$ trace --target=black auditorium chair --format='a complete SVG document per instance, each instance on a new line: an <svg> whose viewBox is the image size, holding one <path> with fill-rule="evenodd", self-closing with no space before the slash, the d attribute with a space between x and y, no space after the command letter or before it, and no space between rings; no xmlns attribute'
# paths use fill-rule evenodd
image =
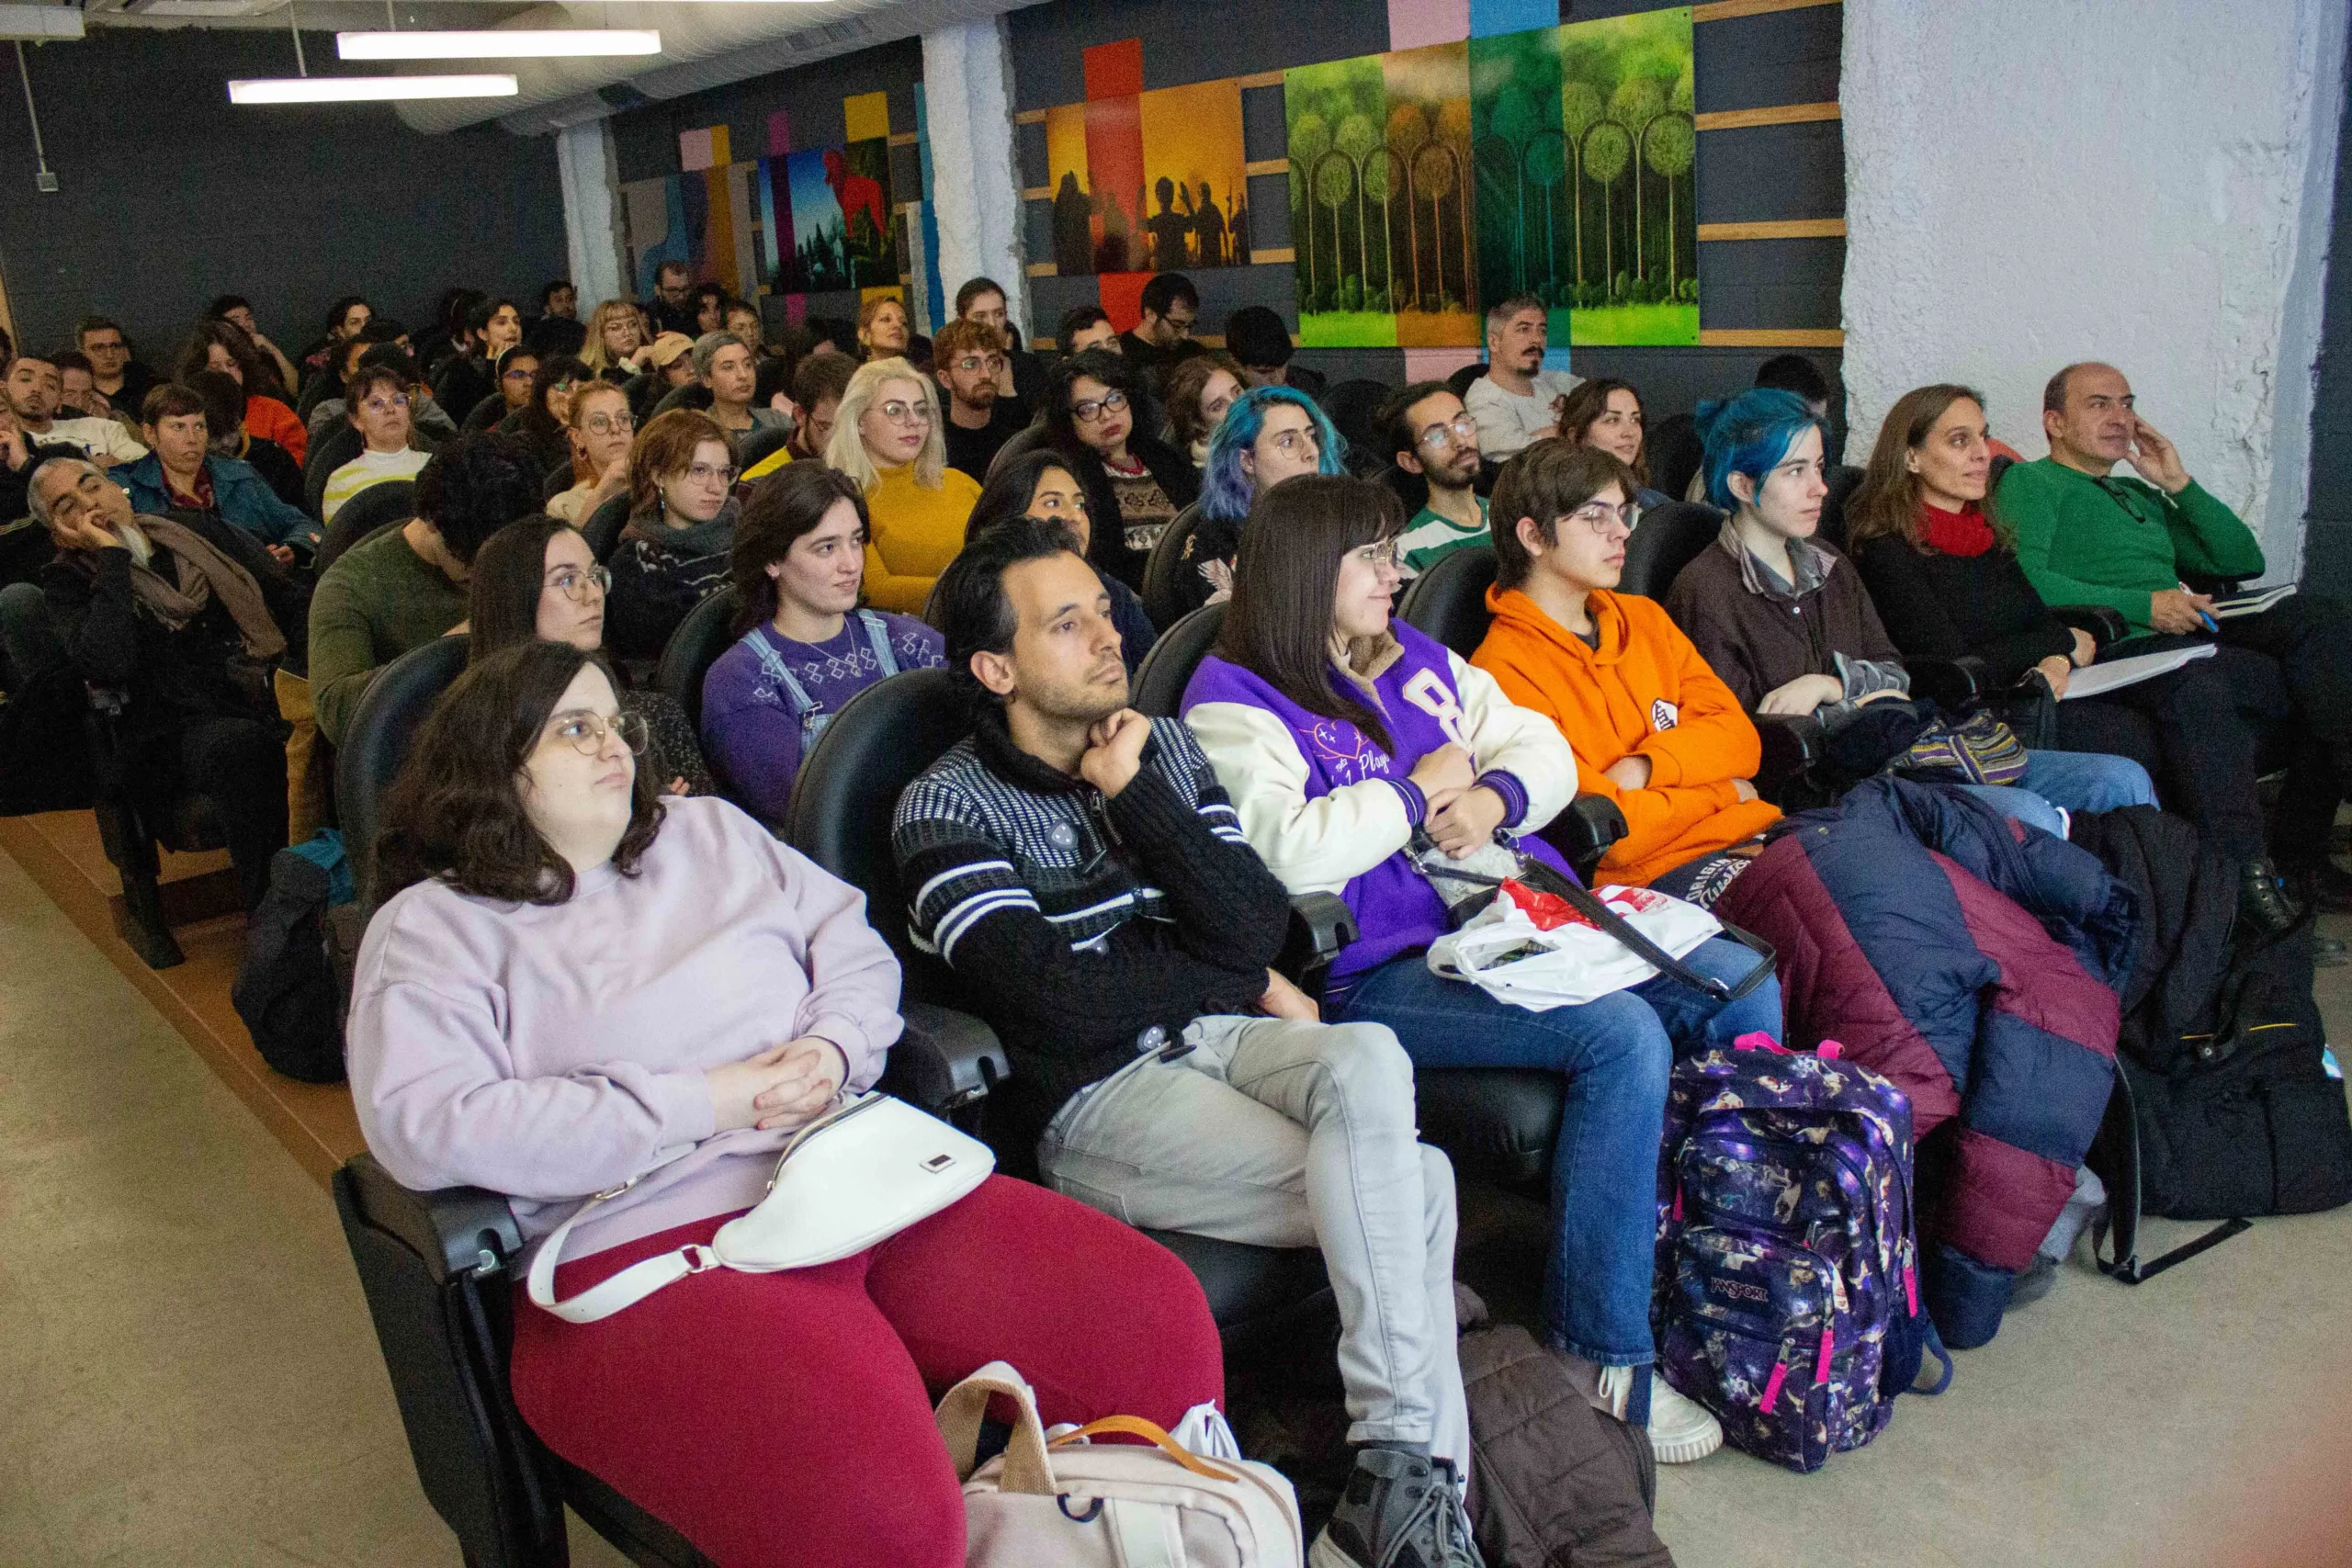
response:
<svg viewBox="0 0 2352 1568"><path fill-rule="evenodd" d="M738 604L732 586L725 586L712 592L695 606L673 631L660 658L654 676L655 688L677 701L699 734L704 678L717 660L737 640L730 628Z"/></svg>
<svg viewBox="0 0 2352 1568"><path fill-rule="evenodd" d="M582 520L580 527L595 560L607 564L617 547L631 511L631 496L626 491L606 501Z"/></svg>
<svg viewBox="0 0 2352 1568"><path fill-rule="evenodd" d="M507 1388L513 1295L523 1241L505 1198L476 1188L422 1192L401 1187L369 1154L348 1161L333 1180L336 1204L377 1331L424 1491L458 1539L468 1568L562 1568L568 1560L562 1510L567 1503L633 1562L653 1568L707 1568L707 1560L673 1530L590 1474L548 1453L517 1414ZM373 838L381 798L432 703L465 665L467 638L440 638L397 660L370 682L338 756L337 796L355 847ZM973 1021L911 998L900 1007L907 1029L890 1053L883 1088L933 1112L974 1125L989 1083L1009 1070L990 1034ZM355 850L361 878L358 909L373 909L368 866Z"/></svg>
<svg viewBox="0 0 2352 1568"><path fill-rule="evenodd" d="M656 400L648 419L659 417L662 413L679 409L705 412L711 406L712 395L709 389L695 380L669 389Z"/></svg>
<svg viewBox="0 0 2352 1568"><path fill-rule="evenodd" d="M990 478L1000 468L1023 454L1044 447L1049 440L1049 431L1040 417L1028 426L1012 434L991 458L988 471Z"/></svg>
<svg viewBox="0 0 2352 1568"><path fill-rule="evenodd" d="M890 825L899 795L917 775L969 732L968 712L947 671L923 668L879 682L851 700L811 748L796 780L786 840L816 863L867 894L866 919L889 942L904 966L904 997L955 1020L970 1043L957 1056L977 1062L983 1084L1001 1078L1010 1068L990 1031L965 1011L964 985L944 963L911 947L906 932L909 901L890 845ZM1148 1234L1179 1256L1198 1277L1230 1351L1273 1342L1304 1314L1329 1305L1320 1253L1313 1249L1277 1249L1150 1230ZM1034 1175L1035 1149L1007 1146L1001 1129L983 1126L1007 1175ZM1318 910L1327 955L1351 935L1337 900L1324 900ZM1294 931L1311 928L1312 920L1301 919Z"/></svg>
<svg viewBox="0 0 2352 1568"><path fill-rule="evenodd" d="M571 463L560 464L547 474L543 487L542 497L543 504L550 502L571 488L577 482Z"/></svg>
<svg viewBox="0 0 2352 1568"><path fill-rule="evenodd" d="M1380 450L1382 444L1375 423L1375 413L1394 390L1387 383L1359 377L1333 383L1317 400L1346 443L1346 462L1349 471L1360 477L1372 477L1388 461L1388 455Z"/></svg>
<svg viewBox="0 0 2352 1568"><path fill-rule="evenodd" d="M1849 538L1844 510L1864 477L1865 469L1850 465L1843 465L1832 470L1827 479L1828 492L1824 500L1815 536L1842 553L1849 553Z"/></svg>
<svg viewBox="0 0 2352 1568"><path fill-rule="evenodd" d="M1486 373L1487 367L1484 361L1478 361L1458 367L1446 378L1446 386L1458 399L1464 398L1471 384Z"/></svg>
<svg viewBox="0 0 2352 1568"><path fill-rule="evenodd" d="M1184 506L1162 531L1147 559L1137 594L1153 625L1165 632L1187 612L1176 590L1182 572L1188 569L1184 548L1200 523L1201 513L1198 502Z"/></svg>
<svg viewBox="0 0 2352 1568"><path fill-rule="evenodd" d="M322 432L311 442L307 451L303 469L305 509L314 519L322 516L323 491L335 469L359 456L365 448L365 437L346 421L338 421L328 430Z"/></svg>
<svg viewBox="0 0 2352 1568"><path fill-rule="evenodd" d="M361 491L339 510L334 522L327 525L315 553L314 569L321 575L352 547L389 525L402 524L414 517L416 487L413 480L386 480Z"/></svg>
<svg viewBox="0 0 2352 1568"><path fill-rule="evenodd" d="M746 469L772 456L789 442L792 432L788 426L757 426L741 435L738 445L737 461L740 468Z"/></svg>
<svg viewBox="0 0 2352 1568"><path fill-rule="evenodd" d="M1648 429L1644 450L1653 487L1676 501L1682 500L1693 476L1698 472L1704 450L1697 435L1692 416L1685 413L1668 416Z"/></svg>

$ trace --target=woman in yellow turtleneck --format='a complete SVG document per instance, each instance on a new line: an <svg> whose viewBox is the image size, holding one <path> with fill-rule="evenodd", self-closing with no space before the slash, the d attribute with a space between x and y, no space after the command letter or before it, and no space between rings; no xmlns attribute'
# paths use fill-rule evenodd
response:
<svg viewBox="0 0 2352 1568"><path fill-rule="evenodd" d="M842 400L832 434L825 452L826 463L864 486L870 519L865 585L867 603L875 608L921 615L934 580L963 546L967 521L981 490L971 477L947 468L937 392L933 381L905 359L892 356L859 367Z"/></svg>

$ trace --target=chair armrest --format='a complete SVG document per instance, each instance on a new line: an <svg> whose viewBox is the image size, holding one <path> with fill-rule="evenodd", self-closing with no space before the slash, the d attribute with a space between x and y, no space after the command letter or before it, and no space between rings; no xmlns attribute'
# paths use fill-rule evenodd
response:
<svg viewBox="0 0 2352 1568"><path fill-rule="evenodd" d="M1810 773L1824 755L1825 733L1820 720L1815 716L1777 716L1753 715L1760 741L1760 761L1753 784L1760 797L1787 812L1815 803L1803 796Z"/></svg>
<svg viewBox="0 0 2352 1568"><path fill-rule="evenodd" d="M2066 626L2089 632L2103 649L2131 636L2130 626L2121 614L2110 606L2100 604L2051 606L2052 613Z"/></svg>
<svg viewBox="0 0 2352 1568"><path fill-rule="evenodd" d="M1945 710L1957 713L1974 705L1992 692L1988 667L1976 656L1962 656L1952 660L1921 659L1905 661L1911 677L1912 695L1928 699Z"/></svg>
<svg viewBox="0 0 2352 1568"><path fill-rule="evenodd" d="M424 1261L437 1286L467 1274L493 1271L519 1255L523 1245L518 1226L506 1197L475 1187L458 1187L427 1192L407 1189L391 1177L369 1153L356 1155L344 1168L355 1205L363 1219L404 1244Z"/></svg>
<svg viewBox="0 0 2352 1568"><path fill-rule="evenodd" d="M1589 885L1599 863L1611 847L1624 837L1629 829L1621 809L1604 795L1580 795L1543 829L1540 835L1563 855L1582 883Z"/></svg>
<svg viewBox="0 0 2352 1568"><path fill-rule="evenodd" d="M989 1026L971 1015L934 1005L909 1000L900 1003L904 1030L888 1053L880 1086L920 1108L942 1116L985 1100L991 1085L1011 1076L1010 1059Z"/></svg>
<svg viewBox="0 0 2352 1568"><path fill-rule="evenodd" d="M1320 998L1325 973L1336 955L1357 939L1359 932L1354 918L1340 897L1324 891L1294 895L1284 944L1274 966L1310 997Z"/></svg>

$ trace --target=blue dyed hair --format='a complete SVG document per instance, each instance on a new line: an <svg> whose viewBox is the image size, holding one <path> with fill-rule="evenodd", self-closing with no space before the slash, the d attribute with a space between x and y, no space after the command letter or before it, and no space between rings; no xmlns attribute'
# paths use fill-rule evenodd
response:
<svg viewBox="0 0 2352 1568"><path fill-rule="evenodd" d="M1262 430L1266 411L1275 403L1288 402L1306 410L1313 423L1318 446L1320 475L1344 474L1345 440L1318 405L1304 393L1283 385L1255 388L1234 400L1209 438L1200 501L1202 515L1237 522L1248 515L1256 495L1253 481L1240 469L1240 456L1250 449Z"/></svg>
<svg viewBox="0 0 2352 1568"><path fill-rule="evenodd" d="M1701 402L1694 411L1694 423L1704 447L1702 466L1710 503L1726 513L1736 512L1739 503L1727 483L1732 473L1747 474L1758 490L1806 428L1824 429L1802 398L1792 391L1755 388L1733 399Z"/></svg>

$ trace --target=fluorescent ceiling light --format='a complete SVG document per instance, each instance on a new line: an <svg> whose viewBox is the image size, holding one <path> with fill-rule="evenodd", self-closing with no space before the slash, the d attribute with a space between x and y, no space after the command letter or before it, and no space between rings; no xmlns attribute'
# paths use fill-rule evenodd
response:
<svg viewBox="0 0 2352 1568"><path fill-rule="evenodd" d="M658 54L661 51L661 34L650 29L582 28L548 30L497 29L454 31L395 31L338 32L337 40L341 59L367 61L641 55Z"/></svg>
<svg viewBox="0 0 2352 1568"><path fill-rule="evenodd" d="M258 105L517 96L517 80L513 74L448 74L437 75L347 76L232 80L227 85L232 104Z"/></svg>

